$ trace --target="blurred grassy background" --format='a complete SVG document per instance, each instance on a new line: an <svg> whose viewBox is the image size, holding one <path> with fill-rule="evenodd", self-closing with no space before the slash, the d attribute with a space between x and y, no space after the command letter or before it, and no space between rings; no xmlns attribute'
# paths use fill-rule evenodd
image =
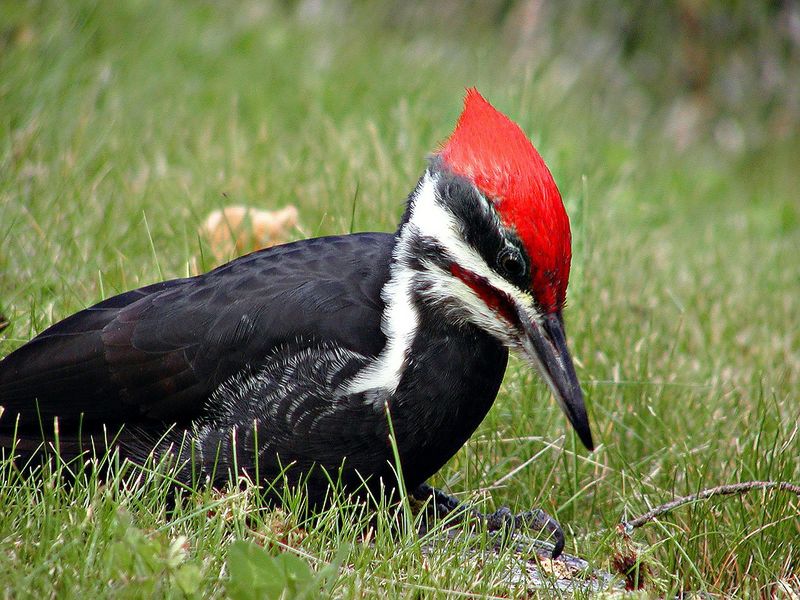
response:
<svg viewBox="0 0 800 600"><path fill-rule="evenodd" d="M459 493L485 489L542 449L535 462L490 491L493 502L519 508L540 504L573 530L572 550L609 565L608 535L591 535L653 505L706 486L753 478L800 480L798 427L800 374L800 10L796 2L548 2L544 0L413 3L228 1L185 3L136 0L118 3L0 1L0 310L11 322L0 338L3 355L51 323L103 297L167 277L186 276L192 256L207 255L195 232L209 211L231 203L274 208L293 202L309 235L393 229L428 154L448 135L460 111L464 86L474 86L525 128L553 171L572 219L575 257L566 320L601 448L589 457L580 451L543 386L526 370L513 365L495 408L472 440L436 480ZM768 593L775 582L798 572L798 501L775 494L750 498L693 507L636 536L649 543L658 578L650 584L660 594L694 590L731 594ZM0 574L18 590L45 588L50 560L60 559L59 576L83 566L80 551L53 554L28 576L16 550ZM403 562L403 577L383 563L373 568L405 595L404 577L458 590L488 592L449 572L442 578ZM0 545L31 544L40 522L23 519L21 505L1 518ZM342 589L373 593L387 582L354 581L343 575ZM213 557L200 567L209 590L220 590ZM187 532L194 557L209 551L193 532ZM61 532L78 550L81 535Z"/></svg>

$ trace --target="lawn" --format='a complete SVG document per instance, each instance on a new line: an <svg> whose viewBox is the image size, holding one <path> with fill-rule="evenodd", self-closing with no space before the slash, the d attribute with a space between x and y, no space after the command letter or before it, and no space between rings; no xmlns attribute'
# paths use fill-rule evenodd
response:
<svg viewBox="0 0 800 600"><path fill-rule="evenodd" d="M716 485L753 480L800 481L800 200L800 139L791 101L765 106L751 86L740 85L741 103L718 110L680 90L664 91L637 77L606 37L564 24L531 39L510 26L433 12L430 19L355 2L331 8L316 2L38 2L0 1L0 312L10 324L0 335L1 357L55 321L110 295L212 264L196 230L210 211L233 203L271 209L295 203L306 236L395 228L428 154L448 135L459 113L464 87L473 85L526 130L553 171L572 221L574 259L565 320L599 448L589 455L574 436L546 388L522 363L513 360L495 406L472 439L432 482L486 509L543 507L568 529L567 552L585 557L596 567L613 570L617 524L663 502ZM165 483L151 472L132 485L112 463L103 482L88 474L70 486L61 485L58 470L22 479L6 461L0 473L0 579L5 597L173 596L244 597L257 592L258 573L275 566L322 571L310 588L339 597L525 596L527 588L507 582L510 551L483 562L463 560L463 543L424 554L415 535L390 529L391 515L381 514L372 544L360 538L362 517L341 506L312 524L299 523L291 496L282 512L263 509L254 488L188 493L169 515ZM696 590L722 596L769 595L779 583L800 586L800 500L789 492L757 492L687 505L632 533L648 571L645 589L663 597ZM273 560L241 541L255 542L280 558Z"/></svg>

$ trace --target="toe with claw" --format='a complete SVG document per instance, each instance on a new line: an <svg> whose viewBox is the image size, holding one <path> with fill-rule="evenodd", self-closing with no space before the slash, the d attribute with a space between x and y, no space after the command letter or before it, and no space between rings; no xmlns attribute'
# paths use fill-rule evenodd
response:
<svg viewBox="0 0 800 600"><path fill-rule="evenodd" d="M508 507L502 507L492 514L481 515L485 521L489 531L502 531L511 534L518 531L539 531L546 532L553 540L552 559L556 558L562 553L565 543L565 536L563 530L558 522L542 509L535 509L514 515Z"/></svg>
<svg viewBox="0 0 800 600"><path fill-rule="evenodd" d="M461 523L465 516L472 516L484 521L488 531L501 532L508 535L522 531L539 531L546 532L553 540L552 558L554 559L561 555L565 544L565 536L563 530L557 521L543 510L535 509L514 515L508 507L502 507L493 513L485 514L469 508L455 498L424 483L416 489L411 496L418 501L427 503L427 511L430 518L439 519L446 516L453 517L452 524Z"/></svg>

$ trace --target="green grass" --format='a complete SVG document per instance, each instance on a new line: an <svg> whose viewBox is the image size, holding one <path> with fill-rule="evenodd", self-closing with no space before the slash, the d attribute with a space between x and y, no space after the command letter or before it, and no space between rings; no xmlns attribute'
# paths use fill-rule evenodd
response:
<svg viewBox="0 0 800 600"><path fill-rule="evenodd" d="M0 336L0 355L5 355L50 324L104 297L168 277L185 276L193 257L207 254L195 232L208 211L240 202L268 209L295 202L309 236L350 231L353 198L358 190L353 230L393 230L428 154L447 136L459 112L464 86L476 84L492 102L524 126L554 172L572 220L575 254L566 321L599 447L591 456L582 450L544 386L521 363L513 362L495 407L467 445L433 481L488 508L542 506L569 530L568 550L609 569L617 522L670 499L713 485L756 479L800 481L800 269L799 138L767 136L730 145L723 134L740 116L726 114L699 127L685 144L673 130L687 96L656 97L630 77L611 48L584 54L556 29L527 53L488 24L473 32L441 21L392 28L387 15L303 10L253 2L175 3L134 0L122 4L0 1L0 311L11 323ZM460 544L424 557L412 535L388 532L392 514L382 514L373 546L358 540L363 514L337 521L337 509L313 524L298 523L291 496L284 513L265 511L252 488L222 494L206 489L187 496L168 518L165 480L152 474L133 486L112 467L111 481L103 484L91 474L66 487L55 473L21 481L6 463L0 482L0 576L6 596L225 596L230 574L224 563L234 540L254 540L272 549L295 552L316 568L331 562L345 542L351 549L326 592L340 596L451 597L454 593L524 595L525 587L509 587L504 576L510 554L481 565L462 561ZM655 573L649 589L664 596L692 590L722 595L767 595L774 583L800 571L798 499L781 493L757 493L687 506L634 533ZM507 476L533 455L531 464Z"/></svg>

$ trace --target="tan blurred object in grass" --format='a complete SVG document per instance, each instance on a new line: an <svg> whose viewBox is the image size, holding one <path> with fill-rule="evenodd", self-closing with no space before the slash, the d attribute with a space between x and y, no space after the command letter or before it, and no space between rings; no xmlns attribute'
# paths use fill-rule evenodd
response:
<svg viewBox="0 0 800 600"><path fill-rule="evenodd" d="M211 212L197 231L199 235L210 251L210 255L205 262L207 267L219 265L235 257L257 250L287 242L294 230L302 232L299 226L299 211L293 204L276 211L267 211L245 206L233 205ZM193 259L190 270L195 274L200 272L198 261Z"/></svg>

